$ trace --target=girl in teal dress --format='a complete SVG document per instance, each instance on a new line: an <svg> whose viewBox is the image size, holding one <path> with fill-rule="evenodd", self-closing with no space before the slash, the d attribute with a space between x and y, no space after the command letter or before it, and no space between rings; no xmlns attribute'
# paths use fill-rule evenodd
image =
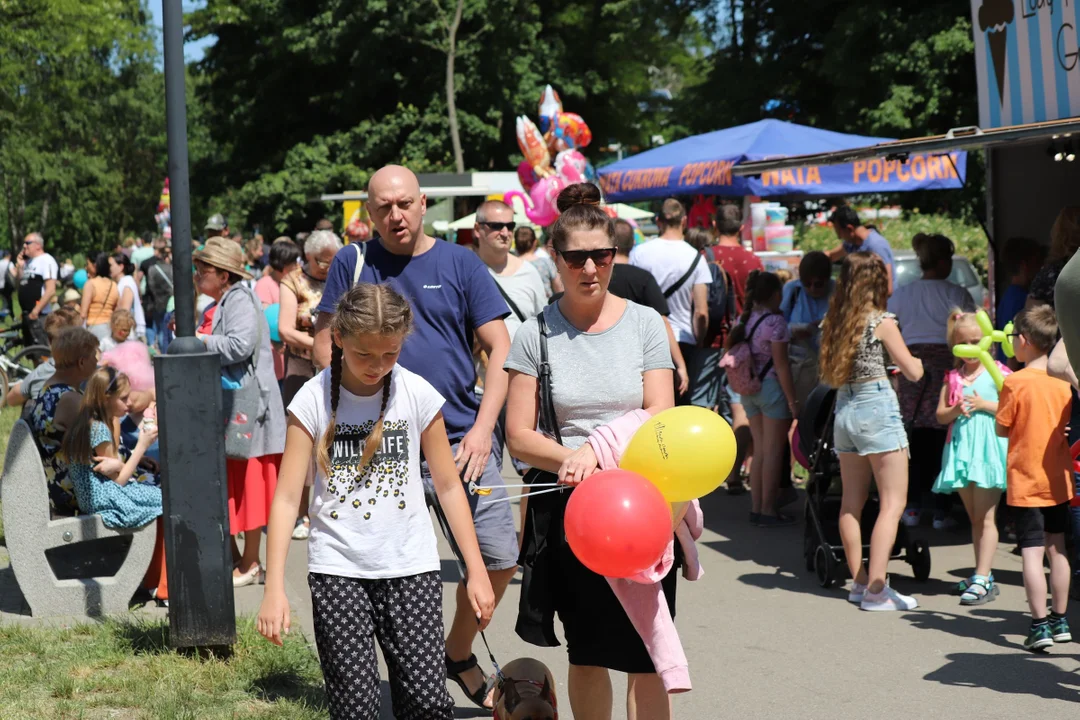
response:
<svg viewBox="0 0 1080 720"><path fill-rule="evenodd" d="M99 514L106 526L116 528L136 528L150 523L162 514L162 493L155 477L140 470L139 463L158 434L156 425L143 425L135 448L126 459L119 452L120 445L113 433L114 423L128 412L130 385L127 377L111 366L97 369L87 382L80 411L63 439L62 452L69 464L71 478L80 510L88 514Z"/></svg>
<svg viewBox="0 0 1080 720"><path fill-rule="evenodd" d="M962 501L971 521L975 560L975 574L957 585L962 605L979 605L994 600L999 592L992 575L991 564L998 542L995 512L1006 483L1007 440L996 435L996 414L998 406L998 389L992 377L977 359L957 359L957 368L947 373L936 412L938 422L949 427L948 438L943 452L942 469L933 487L936 493L956 493ZM955 310L950 315L947 332L949 347L959 344L977 345L983 336L974 314ZM1009 370L1001 365L1003 374Z"/></svg>

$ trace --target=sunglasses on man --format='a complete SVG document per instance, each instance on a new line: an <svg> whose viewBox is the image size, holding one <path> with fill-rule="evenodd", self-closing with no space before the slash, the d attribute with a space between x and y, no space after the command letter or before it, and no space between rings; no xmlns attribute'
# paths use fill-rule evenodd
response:
<svg viewBox="0 0 1080 720"><path fill-rule="evenodd" d="M516 229L516 222L512 221L510 222L480 222L479 224L485 226L493 232L499 232L505 229L512 232Z"/></svg>
<svg viewBox="0 0 1080 720"><path fill-rule="evenodd" d="M604 248L593 250L570 250L558 251L558 253L563 259L567 266L575 270L583 269L589 259L591 259L597 268L604 268L610 265L614 259L616 252L616 248Z"/></svg>

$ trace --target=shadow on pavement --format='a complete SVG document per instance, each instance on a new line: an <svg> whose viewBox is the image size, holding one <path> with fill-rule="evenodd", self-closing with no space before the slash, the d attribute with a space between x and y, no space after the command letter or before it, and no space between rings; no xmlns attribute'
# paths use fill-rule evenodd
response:
<svg viewBox="0 0 1080 720"><path fill-rule="evenodd" d="M1080 676L1075 672L1064 670L1052 663L1043 661L1045 657L1026 653L1006 654L955 653L946 656L947 665L926 675L923 679L945 685L961 687L981 687L1002 693L1028 695L1040 698L1080 702Z"/></svg>
<svg viewBox="0 0 1080 720"><path fill-rule="evenodd" d="M923 610L906 614L902 618L917 628L947 633L957 636L980 640L1017 653L1025 653L1020 644L1029 627L1030 619L1028 614L1022 611L981 608L973 608L962 614L938 611ZM1067 653L1075 647L1071 644L1055 645L1055 655ZM1075 684L1080 685L1080 676L1076 676Z"/></svg>

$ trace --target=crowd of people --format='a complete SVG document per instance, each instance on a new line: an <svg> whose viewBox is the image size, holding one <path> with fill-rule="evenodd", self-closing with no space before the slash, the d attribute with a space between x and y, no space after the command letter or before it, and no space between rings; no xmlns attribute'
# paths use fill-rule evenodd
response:
<svg viewBox="0 0 1080 720"><path fill-rule="evenodd" d="M720 412L734 428L738 457L724 485L728 494L752 493L749 523L766 531L797 522L788 508L797 500L791 442L801 410L819 382L837 389L833 435L844 490L838 524L851 577L848 599L868 611L912 610L918 601L889 587L886 570L899 527L929 521L939 531L955 525L951 497L959 497L972 529L973 574L955 588L962 605L990 603L998 594L991 561L1005 520L1021 551L1033 622L1025 646L1036 650L1071 637L1065 613L1071 575L1064 535L1080 523L1066 437L1078 385L1058 339L1053 287L1080 245L1080 210L1066 209L1054 225L1049 265L1031 242L1011 241L1005 249L1012 275L998 311L999 327L1012 320L1014 353L1000 389L980 360L954 357L954 346L978 344L983 333L968 291L948 281L956 247L941 235L917 235L913 243L923 276L899 286L888 241L845 205L830 217L840 246L804 255L795 274L770 273L742 241L742 207L721 204L708 228L688 228L684 205L669 198L657 218L658 237L640 243L632 226L607 215L596 187L583 182L560 193L558 221L541 233L515 224L513 208L495 199L479 205L471 246L439 241L424 232L425 199L412 172L390 165L370 178L368 208L377 238L345 246L328 220L296 238L243 238L215 214L193 256L198 339L222 357L222 389L234 402L249 402L254 429L226 452L234 586L266 583L258 628L276 643L290 624L283 572L291 539L307 541L315 631L332 717L375 717L379 700L375 639L386 655L397 718L452 718L448 679L480 707L492 708L495 677L478 662L473 647L521 565L525 573L516 630L529 643L554 646L557 616L569 649L569 704L577 717L609 717L614 702L609 671L626 673L630 718L670 718L669 694L685 680L686 665L663 651L679 642L655 616L646 618L570 552L561 527L569 493L523 494L516 524L502 474L505 455L528 483L578 484L602 468L597 436L679 404ZM80 296L65 297L60 270L39 234L30 234L6 277L17 290L28 334L51 347L50 359L9 392L7 403L23 405L46 468L53 514L97 513L112 527L139 527L160 518L162 507L151 352L166 351L173 334L175 269L168 238L126 243L89 261ZM430 508L464 571L445 635L437 549ZM675 542L672 563L654 580L656 596L674 614L677 575L692 575L693 559ZM143 585L161 603L169 598L161 541ZM861 518L874 484L880 506L864 563ZM1050 557L1053 604L1047 612L1043 552Z"/></svg>

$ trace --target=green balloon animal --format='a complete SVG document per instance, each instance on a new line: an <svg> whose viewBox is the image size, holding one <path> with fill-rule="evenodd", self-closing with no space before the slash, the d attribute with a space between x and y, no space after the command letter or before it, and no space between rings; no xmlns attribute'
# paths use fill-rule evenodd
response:
<svg viewBox="0 0 1080 720"><path fill-rule="evenodd" d="M979 327L983 333L983 337L977 345L959 344L953 347L953 354L960 358L977 358L991 376L1000 392L1005 378L990 352L992 345L996 343L1000 344L1005 355L1009 358L1014 357L1014 350L1009 336L1013 331L1013 324L1010 320L1003 330L995 330L988 314L985 310L979 309L976 314L976 319Z"/></svg>

